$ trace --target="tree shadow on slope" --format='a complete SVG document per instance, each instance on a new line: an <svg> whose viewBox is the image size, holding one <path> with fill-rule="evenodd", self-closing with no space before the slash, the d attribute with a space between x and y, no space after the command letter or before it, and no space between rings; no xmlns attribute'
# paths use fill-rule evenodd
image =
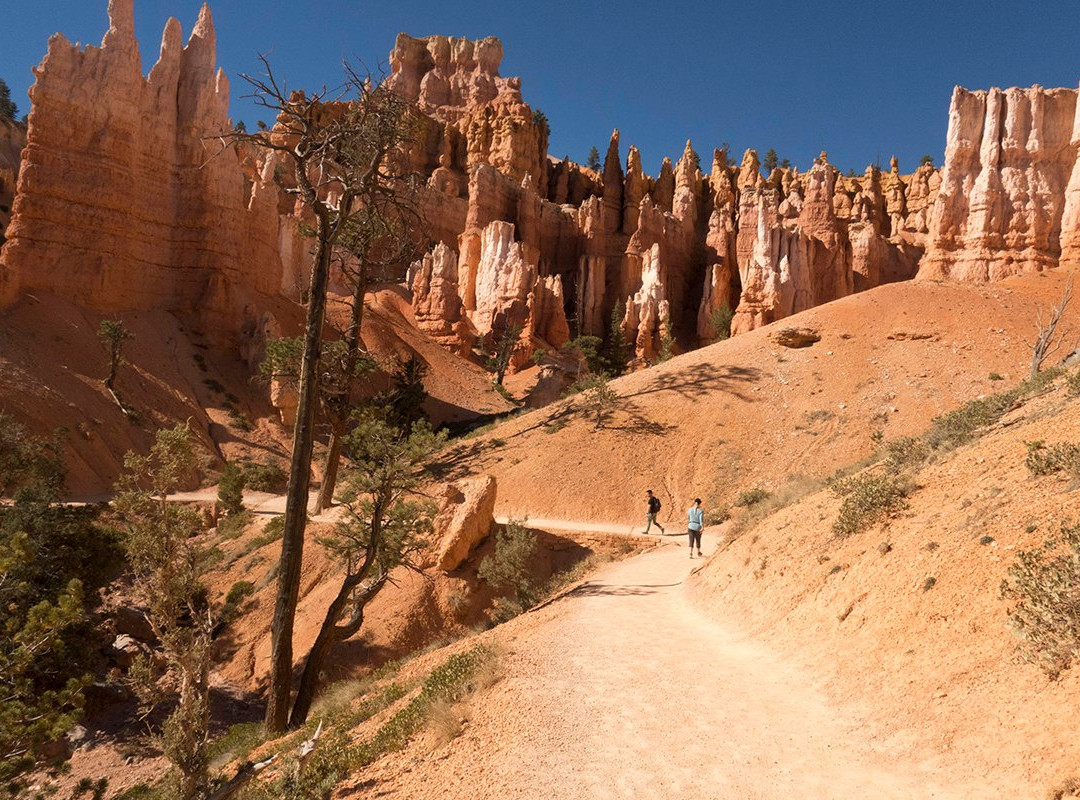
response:
<svg viewBox="0 0 1080 800"><path fill-rule="evenodd" d="M661 436L676 430L678 426L651 420L634 398L671 391L685 399L695 400L717 393L724 393L747 402L754 402L753 398L740 388L740 384L757 382L762 374L758 368L705 363L689 371L656 376L641 390L618 396L614 410L620 417L602 425L605 429L638 435ZM427 468L437 480L451 481L476 474L484 469L506 440L497 438L456 444L445 448ZM507 440L517 438L541 429L554 432L576 420L588 420L588 413L570 398L534 423L506 435Z"/></svg>
<svg viewBox="0 0 1080 800"><path fill-rule="evenodd" d="M752 402L753 398L740 389L740 384L757 383L762 373L758 368L706 363L687 371L676 373L666 373L658 375L643 389L621 396L625 399L666 392L672 392L686 399L697 399L719 392L730 394L741 400Z"/></svg>

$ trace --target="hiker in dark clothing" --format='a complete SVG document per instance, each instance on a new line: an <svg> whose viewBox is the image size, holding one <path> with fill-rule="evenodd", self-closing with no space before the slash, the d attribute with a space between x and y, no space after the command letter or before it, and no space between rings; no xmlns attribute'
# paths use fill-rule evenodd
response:
<svg viewBox="0 0 1080 800"><path fill-rule="evenodd" d="M661 507L660 500L654 496L652 490L647 490L647 526L644 533L648 535L652 525L654 524L659 528L661 536L665 532L664 528L656 519Z"/></svg>

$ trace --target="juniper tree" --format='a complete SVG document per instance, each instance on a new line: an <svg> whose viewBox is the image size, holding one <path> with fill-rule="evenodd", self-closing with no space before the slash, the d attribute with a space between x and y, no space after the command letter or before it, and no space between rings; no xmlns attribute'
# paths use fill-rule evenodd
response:
<svg viewBox="0 0 1080 800"><path fill-rule="evenodd" d="M212 634L217 620L202 579L204 556L195 536L203 530L196 510L167 500L196 465L191 433L183 423L172 429L158 431L148 456L128 453L115 504L123 522L135 590L148 609L147 619L160 645L160 661L139 657L128 674L146 715L166 702L173 707L159 731L162 750L178 772L178 795L183 800L204 797L208 783L209 705Z"/></svg>
<svg viewBox="0 0 1080 800"><path fill-rule="evenodd" d="M319 683L327 655L335 644L358 633L363 625L366 607L391 580L391 572L398 566L415 567L414 558L425 545L436 509L430 501L410 498L424 480L423 463L445 440L445 434L435 434L425 420L417 422L406 432L392 424L385 406L370 406L359 411L344 445L355 467L346 480L344 517L331 534L321 538L320 543L344 568L341 583L305 661L289 725L296 728L306 720Z"/></svg>

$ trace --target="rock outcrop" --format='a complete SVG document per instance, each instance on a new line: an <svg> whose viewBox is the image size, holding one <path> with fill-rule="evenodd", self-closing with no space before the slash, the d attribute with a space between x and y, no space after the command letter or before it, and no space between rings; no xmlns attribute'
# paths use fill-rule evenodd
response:
<svg viewBox="0 0 1080 800"><path fill-rule="evenodd" d="M417 327L447 349L466 355L474 339L463 316L457 275L458 261L457 253L441 242L414 267L415 273L412 281L413 307Z"/></svg>
<svg viewBox="0 0 1080 800"><path fill-rule="evenodd" d="M494 525L494 510L497 497L497 486L494 476L486 475L474 479L448 484L444 489L439 511L433 522L434 532L435 566L444 572L450 572L458 568L467 559L471 549L489 535Z"/></svg>
<svg viewBox="0 0 1080 800"><path fill-rule="evenodd" d="M608 337L613 310L624 309L621 326L633 337L640 364L656 359L662 345L684 349L715 340L727 318L737 334L849 293L913 276L928 240L923 275L979 280L1080 258L1080 123L1074 90L1013 90L954 94L945 173L927 163L905 175L894 159L887 174L871 166L862 176L842 177L823 157L807 172L778 167L765 177L755 151L747 150L737 166L717 151L706 175L690 142L676 163L666 158L653 178L632 146L623 161L619 132L614 130L600 172L547 156L547 120L523 101L520 79L499 75L503 51L499 40L399 35L391 54L389 86L419 107L419 134L402 157L426 180L420 205L433 248L410 272L416 325L452 352L467 353L477 337L520 326L524 333L512 363L525 364L534 347L558 347L577 334ZM186 47L175 20L166 25L159 63L144 77L135 40L131 0L111 0L109 30L101 47L78 48L54 36L32 92L33 108L7 244L0 255L0 303L10 302L19 288L61 292L101 311L156 307L193 312L221 330L262 330L264 298L300 296L306 272L306 247L270 156L208 149L207 138L228 129L228 82L215 65L213 24L205 6Z"/></svg>
<svg viewBox="0 0 1080 800"><path fill-rule="evenodd" d="M957 87L951 101L944 168L929 227L928 249L919 271L920 277L941 278L983 283L1025 271L1038 271L1057 265L1065 241L1073 253L1080 234L1080 203L1072 202L1068 220L1063 219L1066 203L1066 190L1077 171L1077 146L1073 134L1077 108L1077 90L1047 89L1037 86L1027 89L993 89L973 92Z"/></svg>
<svg viewBox="0 0 1080 800"><path fill-rule="evenodd" d="M281 292L283 268L280 253L282 231L276 187L246 178L234 151L215 154L221 145L208 138L228 130L229 82L215 64L215 33L209 8L205 5L185 47L179 22L172 18L164 29L159 60L145 78L134 30L133 0L109 0L110 27L100 47L77 48L59 34L52 37L30 93L32 107L12 218L0 263L0 301L9 301L18 289L37 289L75 297L90 307L107 312L126 309L166 308L217 317L208 329L237 331L243 324L247 296Z"/></svg>
<svg viewBox="0 0 1080 800"><path fill-rule="evenodd" d="M6 230L10 220L11 210L16 192L16 186L22 150L26 142L26 127L20 123L0 119L0 247L4 243Z"/></svg>

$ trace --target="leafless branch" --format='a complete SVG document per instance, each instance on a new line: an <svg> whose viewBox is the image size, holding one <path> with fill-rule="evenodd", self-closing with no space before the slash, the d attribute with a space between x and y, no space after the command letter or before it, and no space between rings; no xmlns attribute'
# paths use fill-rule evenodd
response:
<svg viewBox="0 0 1080 800"><path fill-rule="evenodd" d="M1057 329L1072 298L1073 288L1073 281L1071 277L1058 304L1051 308L1048 319L1044 321L1042 311L1038 313L1036 322L1037 336L1031 346L1032 355L1029 379L1035 379L1047 358L1059 351L1066 336L1066 331L1057 332Z"/></svg>

